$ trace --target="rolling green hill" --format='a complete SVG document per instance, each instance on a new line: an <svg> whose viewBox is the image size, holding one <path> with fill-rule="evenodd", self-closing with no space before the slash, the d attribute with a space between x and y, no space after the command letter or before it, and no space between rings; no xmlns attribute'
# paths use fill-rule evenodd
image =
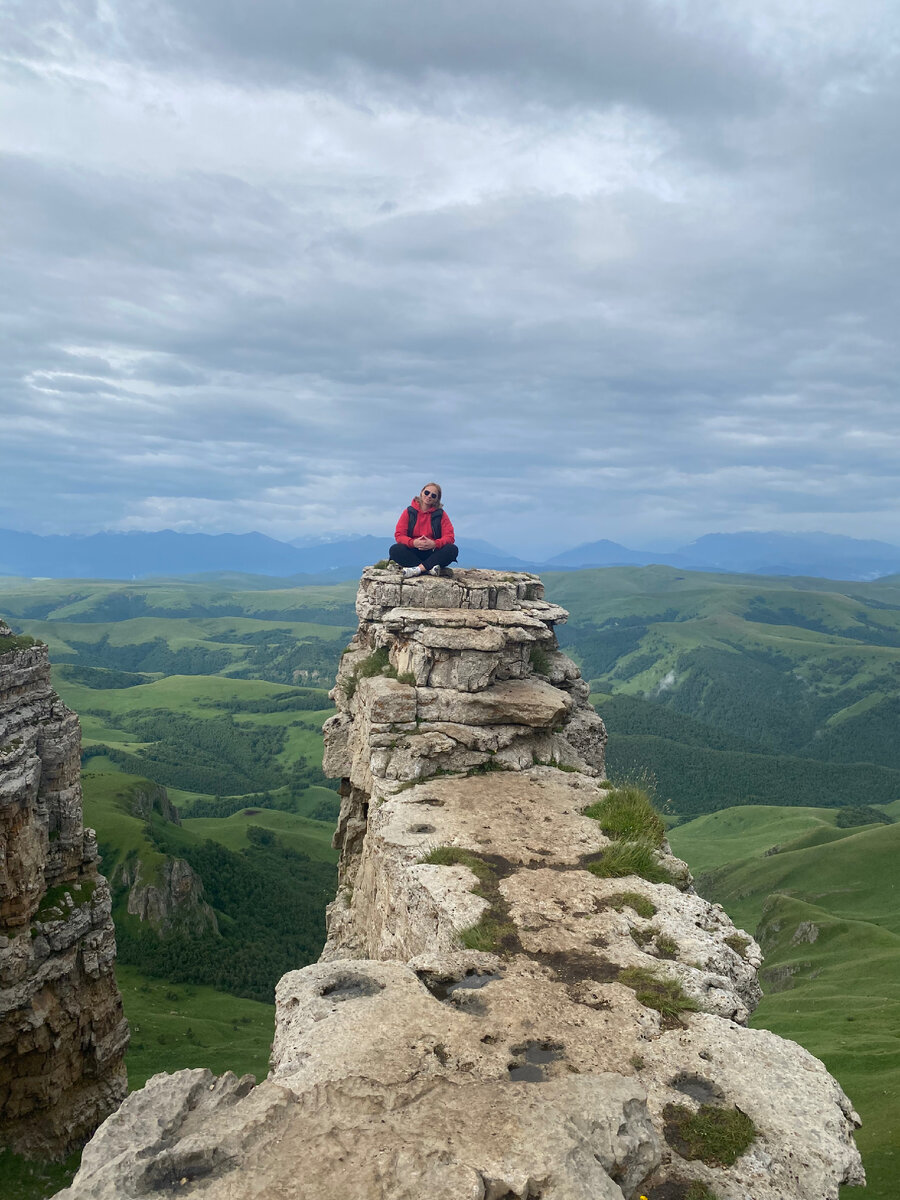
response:
<svg viewBox="0 0 900 1200"><path fill-rule="evenodd" d="M766 993L751 1023L796 1040L825 1062L850 1096L864 1123L857 1137L870 1182L867 1190L843 1189L842 1196L868 1196L870 1200L891 1200L895 1194L897 1141L895 1117L900 1099L900 920L896 871L900 824L839 828L835 809L754 807L734 808L700 817L669 832L674 851L691 864L701 894L721 903L739 926L755 932L767 958L760 978ZM883 810L891 816L900 815L897 802Z"/></svg>
<svg viewBox="0 0 900 1200"><path fill-rule="evenodd" d="M546 576L547 596L570 609L571 621L559 631L562 646L578 660L610 729L609 766L620 774L647 768L659 776L660 794L670 798L675 812L691 814L737 803L811 804L887 802L900 796L900 582L897 577L866 583L703 574L660 567L612 568Z"/></svg>

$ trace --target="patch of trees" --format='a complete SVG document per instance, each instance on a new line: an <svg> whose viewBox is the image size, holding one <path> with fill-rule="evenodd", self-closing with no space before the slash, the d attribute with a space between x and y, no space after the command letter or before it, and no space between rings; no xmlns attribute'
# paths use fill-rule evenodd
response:
<svg viewBox="0 0 900 1200"><path fill-rule="evenodd" d="M74 665L65 665L60 668L62 676L71 682L99 690L116 690L137 686L149 682L149 676L138 673L102 668Z"/></svg>
<svg viewBox="0 0 900 1200"><path fill-rule="evenodd" d="M612 731L607 750L607 766L612 779L633 776L648 771L657 777L659 798L668 799L678 814L696 814L744 804L799 806L837 806L836 794L842 805L858 806L870 803L886 804L900 796L900 772L870 763L828 763L795 756L709 749L695 745L688 745L651 735L626 735Z"/></svg>
<svg viewBox="0 0 900 1200"><path fill-rule="evenodd" d="M862 608L852 614L859 624L841 627L826 624L822 619L803 614L790 606L782 606L776 609L770 607L758 596L752 599L744 615L745 619L753 622L784 626L791 626L869 644L891 647L900 646L900 631L876 621Z"/></svg>
<svg viewBox="0 0 900 1200"><path fill-rule="evenodd" d="M304 680L330 687L334 680L345 644L344 639L324 639L313 637L298 642L289 632L285 638L253 644L247 653L245 666L234 673L235 678L261 678L272 682L293 683ZM347 630L348 640L353 631Z"/></svg>
<svg viewBox="0 0 900 1200"><path fill-rule="evenodd" d="M891 824L895 821L890 815L879 809L874 808L868 805L850 806L840 808L837 814L836 825L840 828L847 828L867 825L875 823Z"/></svg>
<svg viewBox="0 0 900 1200"><path fill-rule="evenodd" d="M104 754L129 774L141 775L165 786L210 794L248 793L281 787L292 780L274 759L284 746L285 730L281 727L236 724L230 714L212 718L199 718L159 709L125 715L118 718L119 724L134 734L135 740L153 743L130 753L114 745L96 746L87 749L86 754ZM315 773L304 760L304 767Z"/></svg>
<svg viewBox="0 0 900 1200"><path fill-rule="evenodd" d="M310 861L305 854L283 847L277 838L270 842L267 829L255 833L248 848L238 853L209 840L194 845L154 821L152 837L160 851L186 859L203 881L206 898L219 915L220 935L194 939L181 931L161 940L152 930L120 914L117 924L118 959L139 966L142 970L175 981L206 985L272 1004L275 984L284 972L315 962L325 941L324 909L336 886L336 869L332 864Z"/></svg>
<svg viewBox="0 0 900 1200"><path fill-rule="evenodd" d="M255 713L260 714L299 711L322 711L332 706L325 689L301 688L285 692L273 697L262 697L250 699L217 699L213 701L199 701L200 706L213 708L231 713Z"/></svg>
<svg viewBox="0 0 900 1200"><path fill-rule="evenodd" d="M148 642L122 645L111 645L108 634L104 634L97 642L67 641L76 654L55 655L57 661L100 667L128 672L143 672L167 675L189 675L216 674L233 661L231 652L226 649L216 650L200 645L172 650L161 636Z"/></svg>

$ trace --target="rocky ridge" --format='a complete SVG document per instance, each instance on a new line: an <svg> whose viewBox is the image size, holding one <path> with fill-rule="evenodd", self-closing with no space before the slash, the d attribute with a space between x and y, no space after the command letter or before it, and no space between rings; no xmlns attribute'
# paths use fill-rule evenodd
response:
<svg viewBox="0 0 900 1200"><path fill-rule="evenodd" d="M47 647L14 636L0 623L0 977L0 1144L29 1157L57 1157L80 1145L125 1096L127 1088L124 1061L128 1032L114 975L115 941L108 884L99 873L95 833L83 827L80 779L80 730L78 720L51 689Z"/></svg>
<svg viewBox="0 0 900 1200"><path fill-rule="evenodd" d="M342 778L340 885L329 913L329 938L319 964L283 976L278 988L272 1071L263 1084L197 1070L156 1077L108 1120L90 1144L67 1199L180 1194L218 1198L261 1197L597 1200L837 1200L839 1184L863 1182L852 1130L859 1121L835 1080L799 1045L745 1025L758 997L759 947L694 891L688 870L662 842L644 873L608 878L589 870L616 849L591 812L610 798L604 771L605 731L574 664L558 651L554 630L566 612L545 602L537 577L481 571L401 581L395 572L368 569L360 580L358 631L343 659L334 693L339 712L326 725L325 773Z"/></svg>

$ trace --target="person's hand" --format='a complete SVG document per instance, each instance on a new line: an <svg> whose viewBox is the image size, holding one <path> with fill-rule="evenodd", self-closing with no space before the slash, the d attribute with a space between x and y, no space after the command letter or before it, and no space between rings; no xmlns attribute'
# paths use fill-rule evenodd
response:
<svg viewBox="0 0 900 1200"><path fill-rule="evenodd" d="M413 544L416 549L424 551L433 550L435 546L435 542L430 538L423 536L415 539Z"/></svg>

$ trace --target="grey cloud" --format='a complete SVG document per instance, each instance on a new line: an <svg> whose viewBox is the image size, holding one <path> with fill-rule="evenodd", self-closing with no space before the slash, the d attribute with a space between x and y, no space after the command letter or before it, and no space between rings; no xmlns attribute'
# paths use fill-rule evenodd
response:
<svg viewBox="0 0 900 1200"><path fill-rule="evenodd" d="M619 7L516 5L517 20L483 30L473 7L341 6L309 12L270 1L250 9L178 5L187 26L164 8L154 31L149 8L36 3L19 29L18 52L60 63L77 54L60 21L106 62L152 64L160 105L190 77L215 92L239 76L249 111L269 84L347 92L352 75L368 157L321 119L321 149L294 165L274 140L260 172L235 157L211 170L198 137L195 169L82 161L77 143L46 157L17 148L0 159L4 207L3 345L0 397L4 422L2 526L86 529L183 521L214 529L259 527L287 537L303 529L375 529L433 473L446 485L461 527L478 528L486 493L521 516L493 538L563 540L691 535L760 522L896 537L897 228L896 89L875 47L853 57L827 46L813 66L773 59L716 6L700 31L701 7L640 3ZM537 101L514 115L486 85L454 120L415 126L423 108L467 79L490 80ZM598 168L572 183L527 168L551 150L565 169L575 152L596 156ZM656 110L661 122L634 118L608 145L596 132L604 105ZM490 175L490 152L465 157L470 129L502 158L511 140L525 147L504 173ZM102 75L96 86L97 137L120 84ZM414 129L398 147L377 140L400 117ZM277 113L260 108L258 141L264 151ZM408 84L402 103L384 98L386 77ZM364 498L346 509L351 480L363 481ZM550 109L562 99L581 106L562 115ZM621 144L622 175L608 162ZM374 74L347 72L352 58ZM560 145L561 129L581 140Z"/></svg>
<svg viewBox="0 0 900 1200"><path fill-rule="evenodd" d="M434 0L425 6L417 0L337 0L327 5L287 4L280 0L259 0L251 6L200 0L148 4L145 0L101 9L93 0L35 0L10 33L13 45L28 58L71 56L73 41L105 54L218 74L226 72L266 85L315 78L359 92L359 70L384 85L423 88L433 102L451 78L494 86L544 104L633 104L666 113L752 110L778 86L774 62L752 52L736 24L698 0L676 5L659 0L611 0L599 5L580 0L558 0L552 7L540 0Z"/></svg>

